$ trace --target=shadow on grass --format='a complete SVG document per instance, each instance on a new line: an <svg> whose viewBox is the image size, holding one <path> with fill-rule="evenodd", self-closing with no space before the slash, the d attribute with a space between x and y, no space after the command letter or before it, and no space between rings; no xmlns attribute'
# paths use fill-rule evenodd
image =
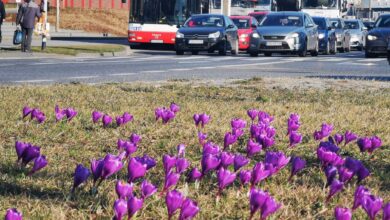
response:
<svg viewBox="0 0 390 220"><path fill-rule="evenodd" d="M22 186L13 183L5 182L0 182L0 196L9 196L26 195L29 197L41 199L45 199L65 201L66 199L66 194L65 196L62 192L55 190L51 190L43 189L39 187L30 185Z"/></svg>

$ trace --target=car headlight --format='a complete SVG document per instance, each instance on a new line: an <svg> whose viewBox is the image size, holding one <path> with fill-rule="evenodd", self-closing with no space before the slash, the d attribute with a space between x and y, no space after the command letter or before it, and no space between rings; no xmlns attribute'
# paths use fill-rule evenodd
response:
<svg viewBox="0 0 390 220"><path fill-rule="evenodd" d="M299 34L298 33L294 33L289 37L294 38L300 37L299 36Z"/></svg>
<svg viewBox="0 0 390 220"><path fill-rule="evenodd" d="M242 34L241 33L240 38L247 38L248 36L248 34Z"/></svg>
<svg viewBox="0 0 390 220"><path fill-rule="evenodd" d="M252 34L252 37L255 38L260 38L260 35L259 34L255 32L255 33Z"/></svg>
<svg viewBox="0 0 390 220"><path fill-rule="evenodd" d="M378 37L373 35L369 35L368 34L367 39L371 41L379 39L378 38Z"/></svg>
<svg viewBox="0 0 390 220"><path fill-rule="evenodd" d="M325 36L326 35L322 33L318 35L319 39L323 39Z"/></svg>
<svg viewBox="0 0 390 220"><path fill-rule="evenodd" d="M220 34L219 30L218 32L212 33L208 35L208 38L219 38L221 34Z"/></svg>
<svg viewBox="0 0 390 220"><path fill-rule="evenodd" d="M183 34L179 32L176 33L176 38L184 38L184 34Z"/></svg>

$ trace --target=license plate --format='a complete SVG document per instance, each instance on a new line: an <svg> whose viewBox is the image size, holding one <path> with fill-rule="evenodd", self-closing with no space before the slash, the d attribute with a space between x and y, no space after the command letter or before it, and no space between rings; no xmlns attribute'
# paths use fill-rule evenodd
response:
<svg viewBox="0 0 390 220"><path fill-rule="evenodd" d="M151 40L151 43L157 43L162 44L163 42L163 40Z"/></svg>
<svg viewBox="0 0 390 220"><path fill-rule="evenodd" d="M266 42L266 46L282 46L282 42Z"/></svg>
<svg viewBox="0 0 390 220"><path fill-rule="evenodd" d="M189 44L202 44L205 42L202 40L189 40Z"/></svg>

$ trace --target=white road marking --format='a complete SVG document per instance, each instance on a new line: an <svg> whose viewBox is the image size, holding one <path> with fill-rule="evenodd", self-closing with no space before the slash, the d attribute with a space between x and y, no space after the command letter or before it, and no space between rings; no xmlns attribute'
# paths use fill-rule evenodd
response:
<svg viewBox="0 0 390 220"><path fill-rule="evenodd" d="M66 78L68 79L87 79L96 78L99 76L93 75L91 76L83 76L71 77Z"/></svg>
<svg viewBox="0 0 390 220"><path fill-rule="evenodd" d="M49 82L53 82L53 80L22 80L20 81L12 81L15 83L38 83Z"/></svg>
<svg viewBox="0 0 390 220"><path fill-rule="evenodd" d="M212 61L208 60L202 60L200 61L182 61L177 63L181 64L185 64L200 63L207 63Z"/></svg>
<svg viewBox="0 0 390 220"><path fill-rule="evenodd" d="M194 69L198 69L205 70L208 69L213 69L217 67L213 67L211 66L209 67L198 67Z"/></svg>
<svg viewBox="0 0 390 220"><path fill-rule="evenodd" d="M169 69L166 71L190 71L191 69L186 68L178 69L180 68L176 69Z"/></svg>
<svg viewBox="0 0 390 220"><path fill-rule="evenodd" d="M254 66L269 65L278 64L282 64L287 63L296 62L296 60L290 60L288 61L283 61L269 62L261 63L245 64L237 64L231 65L215 66L218 67L224 68L235 67L239 67Z"/></svg>
<svg viewBox="0 0 390 220"><path fill-rule="evenodd" d="M1 67L14 66L16 64L0 64L0 68Z"/></svg>
<svg viewBox="0 0 390 220"><path fill-rule="evenodd" d="M373 66L377 64L373 63L362 63L348 62L341 62L343 63L338 63L338 65L350 65L365 66Z"/></svg>
<svg viewBox="0 0 390 220"><path fill-rule="evenodd" d="M383 58L377 58L373 59L369 58L371 59L361 59L356 61L361 62L377 62L384 61L387 59Z"/></svg>
<svg viewBox="0 0 390 220"><path fill-rule="evenodd" d="M117 73L113 74L109 74L109 76L125 76L136 75L136 73Z"/></svg>
<svg viewBox="0 0 390 220"><path fill-rule="evenodd" d="M139 73L163 73L167 71L165 70L152 70L148 71L142 71Z"/></svg>

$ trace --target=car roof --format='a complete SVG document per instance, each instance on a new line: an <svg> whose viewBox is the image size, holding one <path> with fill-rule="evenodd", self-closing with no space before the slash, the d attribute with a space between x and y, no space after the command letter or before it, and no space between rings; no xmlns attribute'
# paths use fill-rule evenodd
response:
<svg viewBox="0 0 390 220"><path fill-rule="evenodd" d="M226 15L218 14L194 14L190 16L218 16L223 17Z"/></svg>
<svg viewBox="0 0 390 220"><path fill-rule="evenodd" d="M328 18L327 17L317 16L312 16L313 19L322 19L327 20Z"/></svg>
<svg viewBox="0 0 390 220"><path fill-rule="evenodd" d="M306 14L307 13L301 12L286 11L284 12L272 12L268 14L271 15L285 15L290 16L288 15L295 16L302 16Z"/></svg>
<svg viewBox="0 0 390 220"><path fill-rule="evenodd" d="M232 19L250 19L253 17L251 16L240 16L234 15L229 17Z"/></svg>
<svg viewBox="0 0 390 220"><path fill-rule="evenodd" d="M378 17L390 17L390 14L383 14Z"/></svg>
<svg viewBox="0 0 390 220"><path fill-rule="evenodd" d="M265 15L271 13L268 11L255 11L257 12L252 12L247 15Z"/></svg>
<svg viewBox="0 0 390 220"><path fill-rule="evenodd" d="M359 22L359 20L357 19L348 19L343 21L352 22Z"/></svg>

